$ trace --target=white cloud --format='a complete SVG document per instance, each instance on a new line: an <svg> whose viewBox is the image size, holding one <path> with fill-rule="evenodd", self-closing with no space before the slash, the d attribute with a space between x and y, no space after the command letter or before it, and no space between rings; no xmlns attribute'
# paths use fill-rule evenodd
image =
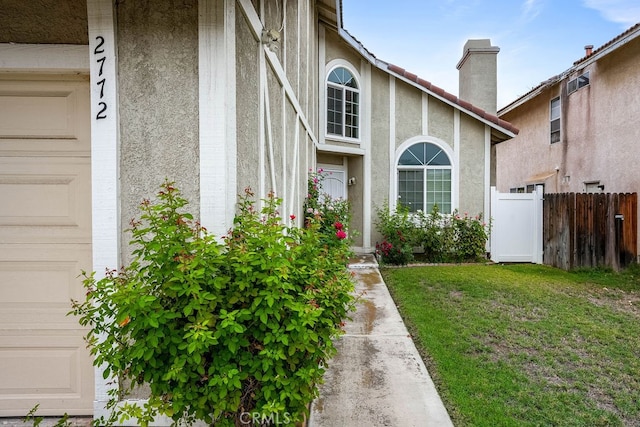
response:
<svg viewBox="0 0 640 427"><path fill-rule="evenodd" d="M536 18L539 14L542 8L541 0L526 0L522 5L522 19L527 22L532 20Z"/></svg>
<svg viewBox="0 0 640 427"><path fill-rule="evenodd" d="M583 3L586 7L597 10L603 17L605 19L609 21L622 24L625 28L640 22L640 5L637 0L583 0Z"/></svg>

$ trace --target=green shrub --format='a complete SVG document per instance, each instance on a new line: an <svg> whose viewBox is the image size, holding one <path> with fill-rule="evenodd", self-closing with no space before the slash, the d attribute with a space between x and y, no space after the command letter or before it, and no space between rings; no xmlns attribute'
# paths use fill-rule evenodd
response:
<svg viewBox="0 0 640 427"><path fill-rule="evenodd" d="M218 426L240 425L250 419L300 421L307 412L307 405L317 396L326 361L336 352L332 340L341 333L342 321L353 307L353 282L346 266L350 249L344 238L328 244L321 244L320 223L312 217L304 229L284 226L277 211L280 200L271 195L263 201L263 208L258 211L249 190L241 198L233 229L219 242L184 211L187 202L170 182L164 183L155 203L143 200L141 220L131 222L134 262L118 271L110 269L100 281L85 273L86 301L74 303L72 314L80 316L80 323L91 327L87 337L96 364L105 367L104 376L118 378L120 387L129 380L132 385L146 383L150 389L150 398L144 407L115 404L130 390L114 389L108 407L114 411L110 422L120 422L135 416L142 426L159 414L167 415L177 423L199 420Z"/></svg>
<svg viewBox="0 0 640 427"><path fill-rule="evenodd" d="M399 204L392 213L386 201L382 208L377 208L376 212L378 219L375 224L377 229L383 236L384 240L376 244L376 254L381 257L383 263L399 265L404 265L414 260L413 250L417 243L422 240L421 229L417 226L414 218L409 212L407 208Z"/></svg>
<svg viewBox="0 0 640 427"><path fill-rule="evenodd" d="M486 254L485 247L490 227L482 221L482 216L470 217L465 213L463 217L455 210L451 215L441 214L436 204L428 215L421 211L409 213L407 209L399 205L393 213L386 202L381 209L377 209L378 220L376 224L378 230L383 236L383 241L376 244L376 252L383 263L401 265L407 264L415 259L414 248L422 248L422 253L420 259L426 262L474 262L485 258Z"/></svg>

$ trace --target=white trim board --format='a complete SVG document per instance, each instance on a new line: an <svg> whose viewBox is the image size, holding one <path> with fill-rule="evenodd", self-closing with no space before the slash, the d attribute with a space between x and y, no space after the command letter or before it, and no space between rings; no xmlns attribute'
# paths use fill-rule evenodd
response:
<svg viewBox="0 0 640 427"><path fill-rule="evenodd" d="M6 44L2 43L0 46L0 72L27 72L50 73L88 73L90 68L90 46L78 45L50 44L51 45L29 44Z"/></svg>

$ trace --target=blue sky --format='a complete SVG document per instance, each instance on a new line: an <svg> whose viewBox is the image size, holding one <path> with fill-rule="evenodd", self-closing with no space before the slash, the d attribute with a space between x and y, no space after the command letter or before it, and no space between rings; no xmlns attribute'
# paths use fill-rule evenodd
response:
<svg viewBox="0 0 640 427"><path fill-rule="evenodd" d="M458 73L456 66L462 55L462 49L467 39L488 38L501 49L498 55L498 108L505 106L543 81L570 68L574 61L584 56L584 46L590 44L597 48L640 21L640 0L397 0L393 1L371 0L343 0L343 26L378 58L406 69L454 94L458 95Z"/></svg>

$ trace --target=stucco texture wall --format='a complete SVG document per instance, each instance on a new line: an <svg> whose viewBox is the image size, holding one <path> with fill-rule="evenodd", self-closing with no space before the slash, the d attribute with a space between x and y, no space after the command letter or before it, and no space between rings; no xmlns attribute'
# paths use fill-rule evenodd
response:
<svg viewBox="0 0 640 427"><path fill-rule="evenodd" d="M461 114L460 122L461 134L460 138L459 177L459 211L474 216L484 212L485 184L484 180L485 174L485 145L484 141L485 127L481 122L471 118L467 115Z"/></svg>
<svg viewBox="0 0 640 427"><path fill-rule="evenodd" d="M360 71L360 64L362 59L358 53L353 50L334 30L327 28L325 35L326 44L325 57L325 65L336 59L342 59L348 61L356 70Z"/></svg>
<svg viewBox="0 0 640 427"><path fill-rule="evenodd" d="M395 118L396 140L396 148L409 138L422 134L422 92L402 81L396 79L396 94L395 105L396 111Z"/></svg>
<svg viewBox="0 0 640 427"><path fill-rule="evenodd" d="M429 97L428 106L429 110L428 123L428 127L430 135L448 143L453 149L454 131L454 108L432 97Z"/></svg>
<svg viewBox="0 0 640 427"><path fill-rule="evenodd" d="M236 70L237 74L236 103L237 125L237 193L241 194L245 188L250 187L256 192L260 187L260 179L259 160L260 156L259 141L259 102L260 98L259 89L258 45L250 31L239 5L236 5Z"/></svg>
<svg viewBox="0 0 640 427"><path fill-rule="evenodd" d="M385 201L389 201L390 171L391 163L395 159L391 159L389 147L392 143L390 139L389 118L390 111L389 88L389 75L381 71L374 69L372 73L372 103L374 107L372 113L371 150L372 190L371 194L372 232L371 241L372 245L382 240L380 233L376 230L375 223L377 219L376 210L382 207Z"/></svg>
<svg viewBox="0 0 640 427"><path fill-rule="evenodd" d="M545 192L559 192L561 183L555 172L555 167L561 165L566 144L559 143L550 144L549 104L551 100L560 94L560 87L556 85L550 88L529 102L500 117L511 123L521 131L515 138L496 144L496 185L499 192L509 192L510 188L525 186L528 182L536 181L536 176L545 183Z"/></svg>
<svg viewBox="0 0 640 427"><path fill-rule="evenodd" d="M0 43L63 44L88 45L88 32L86 0L3 0L0 4Z"/></svg>
<svg viewBox="0 0 640 427"><path fill-rule="evenodd" d="M120 143L120 170L121 216L122 224L128 224L131 218L139 216L138 206L142 199L155 196L165 178L176 181L177 186L190 203L189 210L197 216L199 209L198 110L198 0L187 0L179 2L166 0L118 2L117 7L117 29ZM122 243L122 252L127 259L131 250L127 244L129 237L125 236Z"/></svg>

